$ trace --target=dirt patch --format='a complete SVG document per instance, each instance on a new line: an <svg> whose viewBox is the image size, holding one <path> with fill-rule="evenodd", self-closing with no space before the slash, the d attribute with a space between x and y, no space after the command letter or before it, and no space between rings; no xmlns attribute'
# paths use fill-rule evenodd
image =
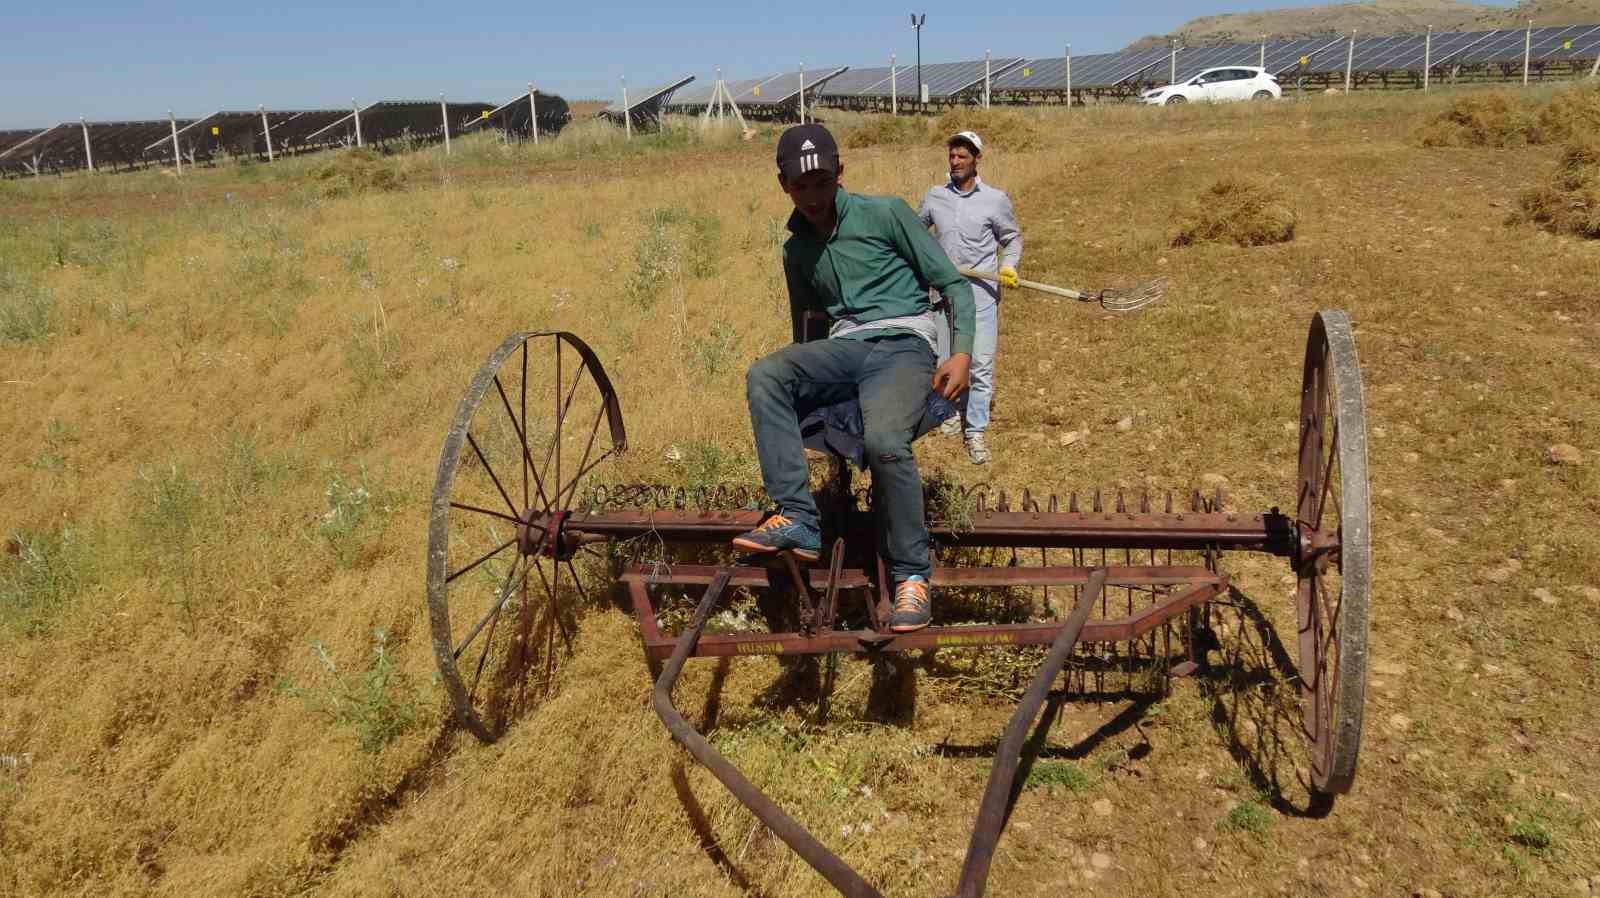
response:
<svg viewBox="0 0 1600 898"><path fill-rule="evenodd" d="M1178 247L1209 243L1233 244L1246 247L1288 242L1294 238L1297 219L1283 192L1275 187L1249 179L1229 176L1214 182L1178 218L1178 226L1171 236L1170 246Z"/></svg>
<svg viewBox="0 0 1600 898"><path fill-rule="evenodd" d="M1567 145L1562 153L1549 182L1526 191L1519 197L1519 209L1511 215L1510 224L1530 223L1552 233L1572 235L1592 239L1600 239L1600 137Z"/></svg>

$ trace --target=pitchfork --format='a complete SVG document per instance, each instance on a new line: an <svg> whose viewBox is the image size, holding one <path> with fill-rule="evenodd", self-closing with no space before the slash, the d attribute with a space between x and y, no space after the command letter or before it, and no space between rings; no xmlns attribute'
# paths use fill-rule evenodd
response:
<svg viewBox="0 0 1600 898"><path fill-rule="evenodd" d="M1086 302L1097 301L1106 310L1112 312L1134 312L1156 302L1163 296L1167 286L1166 278L1158 278L1130 290L1106 289L1095 292L1084 292L1018 278L1019 287ZM960 268L959 274L997 282L999 275L995 272L984 272L969 268Z"/></svg>

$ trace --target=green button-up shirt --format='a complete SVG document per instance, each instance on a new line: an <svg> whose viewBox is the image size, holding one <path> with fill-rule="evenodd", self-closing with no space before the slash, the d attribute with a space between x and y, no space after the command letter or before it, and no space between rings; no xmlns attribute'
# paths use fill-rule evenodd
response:
<svg viewBox="0 0 1600 898"><path fill-rule="evenodd" d="M952 353L971 353L975 329L975 307L972 289L906 202L896 197L864 196L839 189L836 194L837 222L832 234L822 238L796 209L787 223L792 235L784 244L784 266L790 299L794 339L801 341L806 310L825 313L832 321L848 318L865 323L921 314L930 310L928 288L937 289L954 309ZM855 331L857 337L883 335L884 329ZM891 326L890 332L905 332Z"/></svg>

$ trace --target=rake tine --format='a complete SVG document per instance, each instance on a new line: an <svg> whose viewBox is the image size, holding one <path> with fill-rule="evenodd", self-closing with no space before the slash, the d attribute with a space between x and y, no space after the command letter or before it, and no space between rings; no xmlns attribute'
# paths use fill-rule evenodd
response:
<svg viewBox="0 0 1600 898"><path fill-rule="evenodd" d="M1165 278L1159 278L1130 290L1121 290L1111 289L1103 290L1097 295L1102 308L1110 312L1123 313L1136 311L1161 300L1169 284Z"/></svg>

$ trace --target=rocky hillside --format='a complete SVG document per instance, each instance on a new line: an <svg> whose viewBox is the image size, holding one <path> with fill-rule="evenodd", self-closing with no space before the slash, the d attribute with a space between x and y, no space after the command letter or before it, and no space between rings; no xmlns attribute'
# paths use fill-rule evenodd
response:
<svg viewBox="0 0 1600 898"><path fill-rule="evenodd" d="M1430 24L1437 31L1522 27L1530 19L1538 26L1592 22L1600 23L1600 0L1532 0L1513 6L1488 6L1456 0L1373 0L1369 2L1343 3L1297 8L1199 17L1166 34L1146 36L1130 45L1130 49L1165 45L1175 39L1189 46L1258 40L1264 35L1274 38L1293 37L1332 33L1398 34L1424 31Z"/></svg>

